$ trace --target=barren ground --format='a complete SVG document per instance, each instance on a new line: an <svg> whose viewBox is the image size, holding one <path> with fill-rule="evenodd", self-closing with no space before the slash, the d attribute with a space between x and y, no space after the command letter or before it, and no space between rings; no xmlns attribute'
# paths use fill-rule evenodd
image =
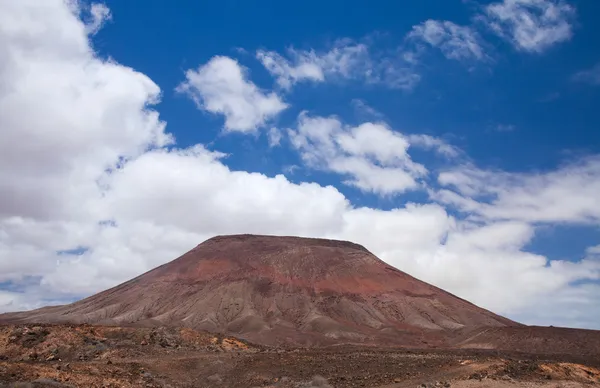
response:
<svg viewBox="0 0 600 388"><path fill-rule="evenodd" d="M419 387L424 385L430 387L515 387L573 388L600 385L600 358L588 354L554 355L533 355L485 350L380 350L362 347L335 347L316 349L288 349L257 346L236 339L188 329L103 327L86 325L30 326L0 326L0 387L240 387Z"/></svg>
<svg viewBox="0 0 600 388"><path fill-rule="evenodd" d="M522 327L517 323L479 307L390 266L359 245L345 241L272 236L235 235L212 238L176 259L117 286L68 305L47 307L31 311L0 314L0 322L14 324L47 323L61 324L68 323L124 326L134 324L148 327L171 326L226 333L245 338L255 343L272 345L313 346L333 345L342 342L362 345L427 347L448 345L443 332L460 329ZM487 346L482 336L481 346Z"/></svg>

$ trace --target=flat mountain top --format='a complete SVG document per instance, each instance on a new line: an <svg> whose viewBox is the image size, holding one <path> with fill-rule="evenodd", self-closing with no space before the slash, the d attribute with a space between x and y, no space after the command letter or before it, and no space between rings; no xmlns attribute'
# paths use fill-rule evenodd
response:
<svg viewBox="0 0 600 388"><path fill-rule="evenodd" d="M443 290L421 281L385 263L360 245L345 241L294 237L231 235L211 238L180 257L118 286L69 305L0 316L0 320L17 323L33 322L186 327L234 335L262 344L294 344L298 345L363 344L394 346L443 346L454 331L484 327L510 327L518 324L474 305Z"/></svg>

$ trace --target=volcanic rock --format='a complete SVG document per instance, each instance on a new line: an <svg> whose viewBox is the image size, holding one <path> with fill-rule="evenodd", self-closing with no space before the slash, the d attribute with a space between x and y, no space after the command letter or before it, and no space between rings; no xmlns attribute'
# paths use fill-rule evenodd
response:
<svg viewBox="0 0 600 388"><path fill-rule="evenodd" d="M84 323L110 325L181 326L233 335L258 343L276 345L288 344L293 345L361 344L415 346L425 347L443 345L450 332L485 327L519 326L514 322L494 314L440 289L419 280L385 263L360 245L343 241L290 237L236 235L211 238L182 256L118 286L69 305L43 308L29 312L0 315L0 321L15 323Z"/></svg>

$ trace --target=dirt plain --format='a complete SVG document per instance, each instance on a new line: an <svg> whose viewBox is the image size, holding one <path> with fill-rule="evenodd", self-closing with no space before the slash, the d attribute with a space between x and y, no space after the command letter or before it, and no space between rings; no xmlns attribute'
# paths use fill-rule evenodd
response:
<svg viewBox="0 0 600 388"><path fill-rule="evenodd" d="M281 348L256 345L231 337L183 328L144 328L79 325L0 325L0 387L153 387L157 388L200 387L384 387L388 388L417 387L557 387L568 388L600 386L600 358L589 354L531 354L485 349L426 350L410 349L385 349L370 347Z"/></svg>
<svg viewBox="0 0 600 388"><path fill-rule="evenodd" d="M0 387L30 388L41 387L129 388L268 387L288 388L369 387L392 388L415 387L514 387L575 388L600 384L600 331L522 325L493 313L387 265L360 245L345 241L270 236L238 235L211 238L178 258L122 284L69 305L46 307L32 311L0 314Z"/></svg>

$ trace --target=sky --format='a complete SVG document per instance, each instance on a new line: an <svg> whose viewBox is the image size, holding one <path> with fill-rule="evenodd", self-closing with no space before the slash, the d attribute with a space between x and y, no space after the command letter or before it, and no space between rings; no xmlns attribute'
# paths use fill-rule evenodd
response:
<svg viewBox="0 0 600 388"><path fill-rule="evenodd" d="M389 264L488 309L524 323L600 329L600 29L594 16L600 14L600 3L594 0L422 0L418 2L337 0L300 2L223 0L218 2L149 0L143 3L116 1L0 0L0 311L14 311L70 302L116 285L175 258L215 235L243 233L308 236L349 240L360 243Z"/></svg>

